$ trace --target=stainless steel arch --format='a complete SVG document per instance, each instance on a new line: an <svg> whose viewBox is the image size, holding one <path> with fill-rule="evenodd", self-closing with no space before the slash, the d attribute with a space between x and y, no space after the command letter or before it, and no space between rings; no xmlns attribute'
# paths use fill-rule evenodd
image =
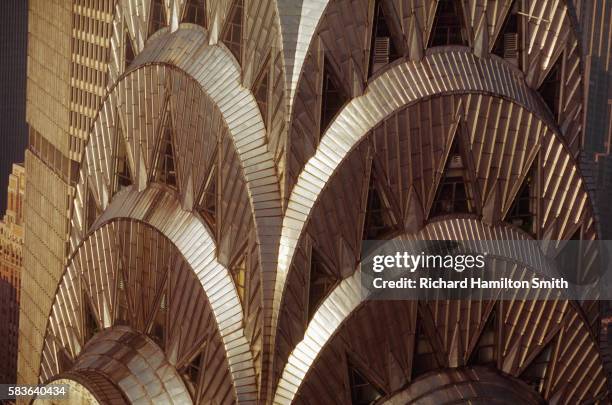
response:
<svg viewBox="0 0 612 405"><path fill-rule="evenodd" d="M117 193L105 211L92 226L89 235L93 235L106 225L122 219L127 219L144 223L155 229L175 246L200 282L203 291L208 299L225 351L234 390L239 403L255 403L257 399L257 386L254 363L249 342L245 335L243 323L244 316L237 290L230 272L217 261L215 244L204 222L194 213L183 210L175 192L168 191L165 185L153 184L142 192L131 186ZM66 272L62 282L70 284L74 283L71 274ZM56 296L54 304L54 309L59 298Z"/></svg>
<svg viewBox="0 0 612 405"><path fill-rule="evenodd" d="M121 390L130 404L167 403L188 403L192 400L184 383L174 367L168 363L160 349L146 336L135 332L124 326L117 326L105 330L95 336L85 348L71 372L64 377L69 378L72 373L78 374L83 372L83 381L95 380L95 378L86 378L92 374L99 374ZM110 387L93 387L85 385L89 388L93 388L94 394L103 394L108 391ZM102 388L100 393L95 391L95 388ZM156 384L151 383L151 378Z"/></svg>
<svg viewBox="0 0 612 405"><path fill-rule="evenodd" d="M385 399L383 403L387 405L396 405L412 403L419 401L448 404L454 401L468 402L472 399L477 401L481 398L490 398L494 396L495 403L516 404L540 404L543 400L531 387L520 380L505 376L483 367L447 370L421 377L404 390L396 393L390 397Z"/></svg>
<svg viewBox="0 0 612 405"><path fill-rule="evenodd" d="M259 108L252 92L241 85L241 70L234 57L225 47L208 45L206 33L199 28L181 27L173 34L162 34L152 39L134 61L134 69L147 64L156 63L169 63L183 70L200 84L203 90L215 103L220 111L227 126L240 160L250 199L258 241L261 267L262 285L270 286L274 285L276 276L278 245L281 223L281 205L279 181L273 157L273 152L268 149L266 131ZM273 319L273 288L263 288L264 334L264 346L268 346L271 350L265 350L262 367L265 375L269 363L268 356L272 353L273 341L272 325Z"/></svg>
<svg viewBox="0 0 612 405"><path fill-rule="evenodd" d="M182 254L200 281L212 307L221 337L224 343L233 383L239 403L254 403L257 399L257 388L253 361L249 343L245 336L243 325L243 315L239 297L231 275L227 269L217 262L214 243L205 225L196 215L181 209L180 203L172 194L155 185L141 193L136 190L128 189L118 194L113 200L108 208L96 222L93 227L95 229L110 221L120 218L129 218L145 222L157 229L171 241ZM173 213L170 217L167 212Z"/></svg>
<svg viewBox="0 0 612 405"><path fill-rule="evenodd" d="M151 66L173 66L195 80L204 92L216 105L227 127L240 161L247 188L255 227L261 266L262 285L274 285L281 221L281 210L279 182L272 154L268 149L266 131L259 108L251 91L241 86L241 70L232 54L223 45L209 45L207 33L199 27L181 26L174 32L159 32L149 40L119 82L128 78L134 73ZM108 140L92 140L90 136L81 170L81 180L77 188L76 207L85 207L86 191L84 184L88 168L98 167L97 172L110 173L111 163L108 156L104 159L111 149ZM271 338L270 327L272 316L273 288L263 288L264 334L264 345L268 345ZM112 114L113 95L112 91L100 111L99 117ZM104 209L111 197L109 192L100 198L106 200L101 204ZM102 128L100 133L105 133L104 137L111 139L107 129ZM79 219L73 218L73 225L83 222L83 218ZM78 243L78 238L72 237L73 249ZM272 351L266 349L264 356Z"/></svg>
<svg viewBox="0 0 612 405"><path fill-rule="evenodd" d="M279 182L272 153L269 149L261 113L251 91L242 87L240 68L233 56L225 47L208 45L205 32L196 28L182 27L174 33L162 35L152 39L134 61L134 69L147 64L156 63L169 63L183 70L200 84L204 92L216 103L228 128L241 162L251 202L258 240L261 262L262 282L266 285L272 285L276 277L276 273L279 233L281 222L281 206ZM263 293L266 337L270 337L269 326L271 322L273 294L272 289L264 288Z"/></svg>
<svg viewBox="0 0 612 405"><path fill-rule="evenodd" d="M281 234L274 306L277 314L284 292L285 284L295 250L314 206L329 180L354 148L369 132L376 125L397 109L433 95L444 94L489 94L509 100L522 108L537 121L552 129L552 139L546 150L547 155L552 152L565 168L569 162L572 166L571 173L576 171L575 164L561 137L556 131L554 122L536 94L527 86L522 73L512 68L495 56L485 59L476 57L466 48L443 49L438 48L419 62L404 62L394 66L371 82L364 95L353 99L341 110L324 135L315 154L305 165L291 194L283 222ZM587 201L587 194L580 179L578 200Z"/></svg>
<svg viewBox="0 0 612 405"><path fill-rule="evenodd" d="M274 404L291 404L307 375L326 346L343 324L359 306L366 302L361 283L361 271L356 271L353 275L342 280L325 299L313 316L305 332L302 340L296 345L284 367L274 398ZM527 240L532 239L523 232L509 225L491 227L474 218L451 218L432 222L416 234L405 236L411 240L438 240L451 239L472 241L482 247L483 241L502 240L506 242ZM492 244L489 247L496 257L522 266L539 268L537 264L542 262L544 254L533 250L525 251L525 244L517 243L517 246ZM593 337L589 350L596 349L596 343ZM598 365L604 375L603 364Z"/></svg>

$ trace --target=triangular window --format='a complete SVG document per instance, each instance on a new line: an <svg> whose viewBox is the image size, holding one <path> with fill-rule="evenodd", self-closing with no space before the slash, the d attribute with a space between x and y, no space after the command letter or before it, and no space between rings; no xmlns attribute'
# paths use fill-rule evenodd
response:
<svg viewBox="0 0 612 405"><path fill-rule="evenodd" d="M199 382L200 373L202 369L202 365L203 359L202 352L200 352L184 367L183 372L185 378L188 382L188 386L193 395L196 391L197 386Z"/></svg>
<svg viewBox="0 0 612 405"><path fill-rule="evenodd" d="M557 119L559 111L560 92L561 86L561 67L562 57L559 57L558 59L551 69L538 90L542 98L556 119Z"/></svg>
<svg viewBox="0 0 612 405"><path fill-rule="evenodd" d="M240 64L241 62L243 27L243 0L235 0L228 14L227 22L222 36L222 40L238 61Z"/></svg>
<svg viewBox="0 0 612 405"><path fill-rule="evenodd" d="M163 27L167 25L166 12L165 7L162 0L152 0L151 3L149 30L148 34L150 36Z"/></svg>
<svg viewBox="0 0 612 405"><path fill-rule="evenodd" d="M330 268L325 262L323 257L322 257L313 246L311 253L309 282L308 301L308 320L310 320L324 299L339 282L339 278Z"/></svg>
<svg viewBox="0 0 612 405"><path fill-rule="evenodd" d="M253 92L262 116L264 123L267 123L268 111L268 93L270 78L270 71L269 66L267 63L262 70L253 87Z"/></svg>
<svg viewBox="0 0 612 405"><path fill-rule="evenodd" d="M333 73L328 61L325 61L324 64L321 111L321 121L320 132L322 135L330 124L332 120L348 100L338 80Z"/></svg>
<svg viewBox="0 0 612 405"><path fill-rule="evenodd" d="M216 186L217 182L217 171L215 166L213 166L204 184L198 201L197 208L198 211L204 220L213 232L214 235L216 214L217 198Z"/></svg>
<svg viewBox="0 0 612 405"><path fill-rule="evenodd" d="M460 145L458 134L456 135L445 165L444 171L440 180L432 209L432 216L449 214L454 213L473 213L476 211L470 182L467 173L465 158Z"/></svg>
<svg viewBox="0 0 612 405"><path fill-rule="evenodd" d="M166 320L168 309L167 295L164 287L164 290L159 300L159 304L156 310L155 315L153 321L151 325L149 334L154 341L163 349L165 341L165 334Z"/></svg>
<svg viewBox="0 0 612 405"><path fill-rule="evenodd" d="M183 22L185 22L199 25L206 28L207 24L206 15L206 0L188 0L185 6L183 17Z"/></svg>
<svg viewBox="0 0 612 405"><path fill-rule="evenodd" d="M521 379L525 381L530 385L538 392L543 392L546 377L555 344L556 344L556 338L553 338L540 352L536 357L529 365L521 375Z"/></svg>
<svg viewBox="0 0 612 405"><path fill-rule="evenodd" d="M479 365L496 364L497 360L496 329L496 312L492 310L486 322L475 346L471 353L468 363L470 365Z"/></svg>
<svg viewBox="0 0 612 405"><path fill-rule="evenodd" d="M120 125L119 125L116 136L115 143L115 159L113 188L113 192L119 191L122 187L126 187L133 184L129 162L127 154L126 145Z"/></svg>
<svg viewBox="0 0 612 405"><path fill-rule="evenodd" d="M419 315L417 315L417 320L415 338L413 363L412 372L412 378L413 380L418 376L423 374L431 370L439 368L438 360L434 351L434 348L423 326L423 321Z"/></svg>
<svg viewBox="0 0 612 405"><path fill-rule="evenodd" d="M175 162L173 140L173 129L172 116L169 110L167 110L163 119L163 123L161 136L157 151L154 174L154 181L167 184L168 185L176 188L177 184L177 176L175 166Z"/></svg>
<svg viewBox="0 0 612 405"><path fill-rule="evenodd" d="M531 235L535 235L536 233L537 193L537 177L535 171L537 157L531 169L526 176L506 216L506 222L510 223L520 228L524 231Z"/></svg>
<svg viewBox="0 0 612 405"><path fill-rule="evenodd" d="M374 167L372 167L372 172L370 177L363 231L362 240L374 240L386 238L391 234L397 230L392 213L391 204L381 191L378 186Z"/></svg>
<svg viewBox="0 0 612 405"><path fill-rule="evenodd" d="M130 320L129 315L129 309L127 296L126 285L123 274L123 272L120 268L117 274L117 279L116 304L116 317L115 324L122 325L128 325ZM120 263L120 267L122 266Z"/></svg>
<svg viewBox="0 0 612 405"><path fill-rule="evenodd" d="M503 26L497 37L492 53L496 54L517 67L520 67L519 50L520 52L519 22L518 5L515 0L509 11Z"/></svg>
<svg viewBox="0 0 612 405"><path fill-rule="evenodd" d="M98 207L94 196L92 191L88 189L87 194L86 217L86 230L90 229L101 212Z"/></svg>
<svg viewBox="0 0 612 405"><path fill-rule="evenodd" d="M82 304L84 313L84 323L85 339L86 341L92 338L96 333L100 331L100 327L96 317L93 310L93 306L89 298L85 297Z"/></svg>
<svg viewBox="0 0 612 405"><path fill-rule="evenodd" d="M461 2L456 0L439 0L437 6L429 43L429 47L452 45L462 45L467 46L466 36L465 30L462 23L463 19Z"/></svg>
<svg viewBox="0 0 612 405"><path fill-rule="evenodd" d="M375 3L374 18L372 28L370 55L370 72L369 76L371 76L384 66L399 58L399 55L394 45L392 35L385 17L385 14L382 0L377 0Z"/></svg>
<svg viewBox="0 0 612 405"><path fill-rule="evenodd" d="M65 372L69 371L72 367L73 366L73 362L65 347L59 347L57 354L58 364L60 371Z"/></svg>
<svg viewBox="0 0 612 405"><path fill-rule="evenodd" d="M135 54L133 44L130 36L127 30L125 30L124 37L124 69L127 70L129 66L135 58Z"/></svg>
<svg viewBox="0 0 612 405"><path fill-rule="evenodd" d="M368 405L376 403L376 401L385 395L383 391L370 382L363 372L349 362L348 367L349 380L351 396L351 403L354 405Z"/></svg>
<svg viewBox="0 0 612 405"><path fill-rule="evenodd" d="M245 304L246 280L247 265L248 266L246 249L248 244L246 242L243 248L238 250L239 252L233 259L229 267L237 289L238 294L244 308Z"/></svg>

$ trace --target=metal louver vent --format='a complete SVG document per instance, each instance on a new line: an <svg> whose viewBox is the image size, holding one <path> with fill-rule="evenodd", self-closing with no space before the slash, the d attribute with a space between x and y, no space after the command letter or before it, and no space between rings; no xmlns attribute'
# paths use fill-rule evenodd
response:
<svg viewBox="0 0 612 405"><path fill-rule="evenodd" d="M504 36L504 50L503 55L504 59L518 66L518 33L505 33Z"/></svg>
<svg viewBox="0 0 612 405"><path fill-rule="evenodd" d="M373 73L377 71L381 68L389 63L390 45L390 37L379 37L375 39L374 46L374 50L372 71Z"/></svg>

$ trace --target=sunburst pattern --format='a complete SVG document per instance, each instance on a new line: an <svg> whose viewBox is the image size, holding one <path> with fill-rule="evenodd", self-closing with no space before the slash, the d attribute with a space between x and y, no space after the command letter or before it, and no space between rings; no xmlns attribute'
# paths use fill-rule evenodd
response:
<svg viewBox="0 0 612 405"><path fill-rule="evenodd" d="M606 375L601 360L592 357L597 350L597 345L582 317L582 309L565 300L555 299L547 301L498 300L463 301L453 300L387 302L362 300L360 273L356 272L331 290L308 324L298 342L284 344L279 347L293 347L278 384L274 403L312 403L318 401L350 403L349 383L346 379L348 369L356 359L360 371L385 394L406 395L396 393L409 381L419 382L419 375L439 368L460 367L488 364L527 384L535 384L531 397L571 403L605 394ZM473 219L443 219L432 222L418 233L404 237L415 240L473 240L476 234L478 241L518 241L517 247L508 247L506 253L496 254L491 266L522 266L534 260L533 252L521 253L520 242L526 238L524 234L507 225L491 227ZM582 354L571 369L580 371L571 376L565 356L576 356L577 351ZM583 335L582 343L571 346L558 346L561 339L575 339Z"/></svg>
<svg viewBox="0 0 612 405"><path fill-rule="evenodd" d="M235 401L222 342L211 307L196 275L175 246L159 232L145 223L126 220L119 220L106 224L85 240L73 259L60 285L49 323L43 357L41 380L46 381L56 375L82 368L79 364L89 364L80 353L88 353L87 345L95 347L96 343L90 341L97 331L121 325L153 339L174 369L185 374L175 382L180 387L184 378L196 402L206 402L212 398L230 403ZM205 358L200 368L215 368L224 373L223 378L212 381L213 374L190 374L188 369L195 358L202 354ZM222 400L216 393L220 390L227 397ZM165 377L161 371L160 384Z"/></svg>
<svg viewBox="0 0 612 405"><path fill-rule="evenodd" d="M362 302L358 269L363 239L476 239L534 240L596 239L596 224L577 162L584 124L582 52L573 21L578 8L556 0L449 0L282 0L263 2L240 0L120 0L113 2L112 31L108 33L107 90L91 128L79 171L71 213L68 257L41 340L40 383L62 378L82 384L101 400L165 401L167 392L176 392L184 403L353 403L356 384L370 397L401 403L417 398L467 400L500 393L518 402L578 402L606 396L606 379L594 336L599 311L594 303L482 299L478 301ZM563 246L562 241L536 252L507 252L492 264L494 270L520 272ZM159 393L122 366L121 351L143 347L132 354L167 387ZM98 353L107 346L111 354Z"/></svg>

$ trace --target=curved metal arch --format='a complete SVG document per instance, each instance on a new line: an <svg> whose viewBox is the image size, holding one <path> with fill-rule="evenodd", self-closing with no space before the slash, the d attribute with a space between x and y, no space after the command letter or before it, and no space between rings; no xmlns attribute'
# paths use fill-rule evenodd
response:
<svg viewBox="0 0 612 405"><path fill-rule="evenodd" d="M210 46L206 41L206 34L200 29L182 28L170 35L161 35L150 42L134 61L134 69L147 64L158 63L166 63L171 64L184 71L198 82L205 93L213 100L220 112L227 126L240 160L250 199L259 243L264 282L273 282L276 265L275 257L277 253L278 241L271 229L280 229L281 203L278 176L272 154L268 149L265 126L259 109L252 93L240 84L240 68L232 54L222 46ZM264 302L272 298L266 297L264 291Z"/></svg>
<svg viewBox="0 0 612 405"><path fill-rule="evenodd" d="M219 110L228 130L241 164L254 220L261 266L262 281L263 285L274 285L276 274L278 247L281 223L281 205L279 181L272 153L269 151L265 128L259 108L251 91L242 86L240 68L232 54L222 46L210 45L207 39L207 33L198 27L180 26L177 31L170 33L161 32L150 39L123 77L128 77L145 66L160 65L172 65L194 79ZM273 289L262 288L264 317L264 342L271 338L270 327L272 313ZM81 182L77 188L76 206L82 208L85 202L86 190L83 184L85 177L83 169L88 163L82 162ZM90 136L87 147L84 160L91 161L93 165L99 165L100 152L91 151L92 140ZM100 111L107 115L112 113L104 104ZM112 93L109 93L108 99L113 98ZM73 239L73 246L77 245Z"/></svg>
<svg viewBox="0 0 612 405"><path fill-rule="evenodd" d="M220 112L226 124L241 162L250 197L256 223L263 223L267 227L277 225L280 229L280 222L276 223L269 218L280 215L280 192L278 177L272 155L268 148L265 128L261 114L251 91L243 87L240 82L240 67L231 53L224 46L208 45L206 32L197 27L182 26L174 33L161 33L152 38L138 55L128 70L110 87L91 131L95 131L104 114L113 115L109 103L113 104L114 92L121 82L145 66L160 65L171 66L183 72L197 82L204 93L213 101ZM90 158L87 154L93 137L89 138L83 160L101 161L104 157L94 153ZM270 237L260 238L261 245L267 247ZM108 166L103 172L111 173ZM81 183L84 178L81 172ZM271 253L265 250L261 253ZM106 196L107 201L111 196ZM106 148L110 147L107 142Z"/></svg>
<svg viewBox="0 0 612 405"><path fill-rule="evenodd" d="M62 385L65 384L69 386L71 398L74 402L86 403L96 405L107 403L111 403L119 405L127 405L128 402L122 392L110 381L104 376L98 373L90 373L92 372L78 374L69 372L64 374L59 378L55 379L46 384L46 386ZM44 404L46 401L37 398L31 403L34 405Z"/></svg>
<svg viewBox="0 0 612 405"><path fill-rule="evenodd" d="M313 208L329 180L358 143L378 124L398 109L433 95L448 94L489 94L510 100L549 128L555 128L552 118L537 95L526 85L521 74L497 58L482 59L475 56L466 48L454 48L451 50L431 53L420 62L405 62L394 66L371 82L364 95L353 99L336 117L324 135L315 154L305 165L291 194L283 222L280 243L277 282L275 288L275 313L278 313L294 253ZM548 131L554 133L544 153L562 157L566 164L574 161L562 137L555 131ZM585 203L588 198L582 183L578 178L579 189ZM571 173L577 173L575 166Z"/></svg>
<svg viewBox="0 0 612 405"><path fill-rule="evenodd" d="M214 241L204 223L194 214L181 209L180 202L171 194L158 187L152 187L139 194L136 190L128 190L118 194L109 207L96 222L93 227L95 229L110 221L120 218L128 218L145 222L163 234L177 247L200 281L214 313L220 335L223 340L237 398L239 403L254 403L257 399L257 384L255 379L254 362L243 326L243 315L239 297L230 272L216 261ZM174 215L166 215L170 211Z"/></svg>
<svg viewBox="0 0 612 405"><path fill-rule="evenodd" d="M57 379L70 378L71 374L76 374L75 382L78 375L83 372L83 382L91 382L107 379L106 385L92 387L93 383L84 386L92 389L93 395L108 394L114 396L113 401L117 401L117 387L130 403L191 403L191 398L185 385L175 368L168 362L160 348L148 337L123 326L115 326L101 332L92 338L75 364L73 369L65 375L60 375ZM145 366L151 373L144 373L140 372ZM149 378L154 378L156 384L150 383ZM96 387L103 392L95 392ZM102 346L105 350L99 350ZM88 375L94 377L88 379Z"/></svg>
<svg viewBox="0 0 612 405"><path fill-rule="evenodd" d="M242 308L236 287L229 270L216 261L215 244L206 225L196 214L182 209L175 193L167 191L165 187L157 184L153 184L148 188L141 192L131 186L117 193L106 210L94 223L88 235L92 235L107 224L122 219L127 219L144 223L159 232L176 247L199 280L213 312L215 321L224 346L234 389L239 403L255 403L257 399L257 386L254 363L249 342L244 331ZM56 296L52 310L57 300Z"/></svg>
<svg viewBox="0 0 612 405"><path fill-rule="evenodd" d="M143 67L159 65L172 67L183 72L198 83L204 94L213 101L220 112L227 126L237 152L240 158L256 218L259 210L265 211L259 215L268 215L273 212L280 215L280 190L278 184L278 177L272 155L267 148L266 132L262 117L253 94L240 83L240 66L232 54L222 45L208 45L206 32L199 27L184 25L174 33L160 32L147 43L126 72L110 87L96 116L92 131L95 131L104 114L113 115L107 102L113 103L114 94L121 83ZM95 160L86 156L91 140L90 136L82 160ZM102 159L103 155L94 157Z"/></svg>
<svg viewBox="0 0 612 405"><path fill-rule="evenodd" d="M145 64L163 62L172 64L183 70L201 84L204 92L214 101L227 125L231 137L240 160L252 208L260 257L262 285L274 285L276 277L278 246L281 224L281 198L278 174L273 157L273 152L269 150L264 123L256 101L251 91L242 86L240 68L232 54L225 47L208 45L204 31L191 29L184 27L169 35L161 35L151 40L134 61L134 67ZM273 290L268 288L262 288L264 319L264 345L273 347L271 327L273 316ZM271 351L264 350L263 373L267 372L268 357Z"/></svg>
<svg viewBox="0 0 612 405"><path fill-rule="evenodd" d="M360 306L367 302L361 283L361 271L356 271L353 275L344 279L330 292L316 311L307 327L302 340L293 349L280 377L274 397L274 404L288 404L292 403L307 375L324 349L343 325ZM532 239L523 232L510 225L504 224L493 227L485 225L477 219L466 217L464 218L442 219L429 224L416 234L406 236L411 240L473 240L475 234L479 235L478 240L473 242L483 249L483 241L503 240L508 242L513 240L520 241ZM520 247L503 246L501 250L497 243L488 247L497 252L493 257L528 267L538 267L536 263L543 262L543 252L525 251ZM576 322L585 322L580 308L571 306L577 316L572 320ZM587 334L592 340L592 345L596 346L595 338L588 329Z"/></svg>
<svg viewBox="0 0 612 405"><path fill-rule="evenodd" d="M507 375L503 375L485 367L466 368L447 370L437 372L420 377L409 386L383 400L385 405L396 405L412 403L419 401L449 404L455 401L460 402L478 401L487 398L499 404L540 404L544 401L532 388L524 382Z"/></svg>

